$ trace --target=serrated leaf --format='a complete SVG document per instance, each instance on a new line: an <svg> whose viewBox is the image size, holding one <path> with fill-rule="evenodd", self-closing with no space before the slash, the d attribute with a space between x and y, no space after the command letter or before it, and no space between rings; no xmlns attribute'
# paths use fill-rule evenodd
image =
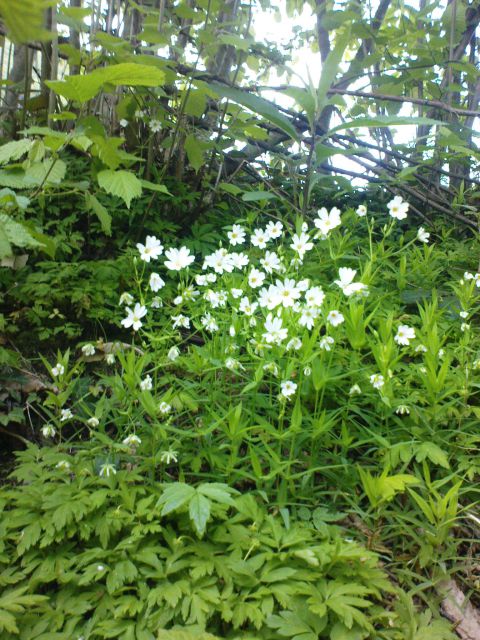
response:
<svg viewBox="0 0 480 640"><path fill-rule="evenodd" d="M185 149L189 163L193 167L196 172L205 164L204 153L202 146L199 140L193 134L189 134L185 140Z"/></svg>
<svg viewBox="0 0 480 640"><path fill-rule="evenodd" d="M27 186L46 184L60 184L64 178L66 173L66 163L59 159L49 159L38 163L33 164L26 169L24 181Z"/></svg>
<svg viewBox="0 0 480 640"><path fill-rule="evenodd" d="M142 192L141 182L134 173L124 170L115 171L111 170L105 170L98 173L97 178L99 186L105 190L106 192L119 197L124 200L129 209L130 205L132 199L140 196Z"/></svg>
<svg viewBox="0 0 480 640"><path fill-rule="evenodd" d="M23 139L16 141L12 141L4 145L0 146L0 164L4 164L12 160L14 161L19 159L23 155L29 151L33 144L33 141L29 139Z"/></svg>
<svg viewBox="0 0 480 640"><path fill-rule="evenodd" d="M106 235L111 236L111 221L112 219L106 208L102 205L94 195L86 191L85 196L85 201L87 208L95 213L99 220L101 224L102 229Z"/></svg>
<svg viewBox="0 0 480 640"><path fill-rule="evenodd" d="M180 482L176 482L166 487L156 506L163 506L161 513L162 516L166 515L186 505L195 494L195 489L189 485Z"/></svg>
<svg viewBox="0 0 480 640"><path fill-rule="evenodd" d="M266 191L247 191L242 196L242 200L246 202L250 202L274 199L278 196L270 192Z"/></svg>
<svg viewBox="0 0 480 640"><path fill-rule="evenodd" d="M0 0L0 16L7 27L8 37L15 42L22 43L28 43L32 41L48 40L54 37L44 27L44 19L45 11L52 3L48 0Z"/></svg>
<svg viewBox="0 0 480 640"><path fill-rule="evenodd" d="M9 255L11 255L11 245L19 247L37 247L42 246L41 243L35 240L24 225L15 221L7 215L0 213L0 259Z"/></svg>
<svg viewBox="0 0 480 640"><path fill-rule="evenodd" d="M187 628L176 628L168 630L159 629L157 639L160 640L220 640L220 638L209 633L202 631L196 627L192 627L191 630Z"/></svg>
<svg viewBox="0 0 480 640"><path fill-rule="evenodd" d="M211 502L206 497L198 493L196 493L191 499L189 503L189 515L200 537L205 531L207 521L210 515Z"/></svg>
<svg viewBox="0 0 480 640"><path fill-rule="evenodd" d="M235 503L231 493L237 493L227 485L223 483L204 483L197 488L197 492L221 504L234 505Z"/></svg>
<svg viewBox="0 0 480 640"><path fill-rule="evenodd" d="M162 193L172 196L172 195L168 190L166 186L161 184L158 184L145 180L142 179L141 182L143 188Z"/></svg>

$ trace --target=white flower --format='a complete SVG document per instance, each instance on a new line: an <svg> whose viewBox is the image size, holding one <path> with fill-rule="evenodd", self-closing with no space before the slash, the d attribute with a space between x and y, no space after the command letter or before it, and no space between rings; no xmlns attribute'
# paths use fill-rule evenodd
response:
<svg viewBox="0 0 480 640"><path fill-rule="evenodd" d="M155 260L162 254L163 250L163 246L160 241L154 236L147 236L146 238L145 245L138 242L136 246L140 253L140 258L145 262L149 263L151 259Z"/></svg>
<svg viewBox="0 0 480 640"><path fill-rule="evenodd" d="M291 339L290 339L286 346L286 350L288 351L293 350L298 351L302 346L302 342L300 338L296 337L295 337Z"/></svg>
<svg viewBox="0 0 480 640"><path fill-rule="evenodd" d="M431 234L428 232L421 226L418 230L417 233L417 238L420 242L424 243L428 243Z"/></svg>
<svg viewBox="0 0 480 640"><path fill-rule="evenodd" d="M362 217L366 216L367 212L367 207L364 205L359 205L356 210L356 212L357 216Z"/></svg>
<svg viewBox="0 0 480 640"><path fill-rule="evenodd" d="M174 361L178 358L180 354L180 349L176 346L172 346L169 350L167 356L168 359L173 362Z"/></svg>
<svg viewBox="0 0 480 640"><path fill-rule="evenodd" d="M97 564L97 571L100 572L104 571L105 569L104 565L99 564L98 566Z"/></svg>
<svg viewBox="0 0 480 640"><path fill-rule="evenodd" d="M246 235L244 230L242 226L235 224L232 226L232 230L227 233L227 236L232 246L236 246L239 245L244 244Z"/></svg>
<svg viewBox="0 0 480 640"><path fill-rule="evenodd" d="M83 354L88 357L89 356L93 356L95 353L95 349L94 345L90 344L85 344L87 345L83 345L81 349Z"/></svg>
<svg viewBox="0 0 480 640"><path fill-rule="evenodd" d="M305 294L305 299L307 307L315 307L319 308L321 307L325 297L325 294L323 290L320 286L316 286L307 290Z"/></svg>
<svg viewBox="0 0 480 640"><path fill-rule="evenodd" d="M319 344L320 348L327 351L331 351L331 345L333 345L335 341L333 337L329 336L324 336L320 339Z"/></svg>
<svg viewBox="0 0 480 640"><path fill-rule="evenodd" d="M141 438L134 434L132 434L123 439L122 443L127 446L134 448L140 445L141 443Z"/></svg>
<svg viewBox="0 0 480 640"><path fill-rule="evenodd" d="M70 462L66 460L61 460L54 466L58 469L63 471L67 471L70 470L71 466Z"/></svg>
<svg viewBox="0 0 480 640"><path fill-rule="evenodd" d="M463 322L465 323L462 323L460 328L462 332L464 332L470 330L470 324Z"/></svg>
<svg viewBox="0 0 480 640"><path fill-rule="evenodd" d="M279 221L275 222L271 221L267 224L266 231L271 239L275 239L281 236L283 227L283 224Z"/></svg>
<svg viewBox="0 0 480 640"><path fill-rule="evenodd" d="M210 274L206 274L206 281L211 284L215 283L217 279L217 277L215 273L208 273Z"/></svg>
<svg viewBox="0 0 480 640"><path fill-rule="evenodd" d="M408 415L410 414L410 410L408 406L403 404L400 404L395 411L396 414L399 415Z"/></svg>
<svg viewBox="0 0 480 640"><path fill-rule="evenodd" d="M445 352L443 348L442 348L438 350L438 357L442 358L445 354Z"/></svg>
<svg viewBox="0 0 480 640"><path fill-rule="evenodd" d="M349 391L349 395L351 396L357 394L361 394L361 389L359 385L357 384L353 384L355 385L352 385Z"/></svg>
<svg viewBox="0 0 480 640"><path fill-rule="evenodd" d="M313 328L315 321L318 316L319 312L317 308L313 307L304 307L301 312L301 315L299 319L299 325L306 327L309 331Z"/></svg>
<svg viewBox="0 0 480 640"><path fill-rule="evenodd" d="M262 249L266 248L267 244L270 239L268 231L257 228L254 231L250 239L252 245Z"/></svg>
<svg viewBox="0 0 480 640"><path fill-rule="evenodd" d="M153 388L153 383L152 379L150 375L146 375L146 377L142 380L141 380L139 385L141 390L144 391L151 391Z"/></svg>
<svg viewBox="0 0 480 640"><path fill-rule="evenodd" d="M121 324L126 328L132 327L134 331L139 330L142 325L141 319L148 313L146 307L136 302L134 309L128 308L126 309L127 313L127 317L122 320Z"/></svg>
<svg viewBox="0 0 480 640"><path fill-rule="evenodd" d="M421 352L423 353L427 353L428 351L428 349L423 344L419 344L419 345L415 347L415 352L417 353Z"/></svg>
<svg viewBox="0 0 480 640"><path fill-rule="evenodd" d="M190 326L190 319L186 316L182 314L178 314L180 315L172 315L172 325L174 329L178 327L187 328L191 327Z"/></svg>
<svg viewBox="0 0 480 640"><path fill-rule="evenodd" d="M342 313L341 313L337 310L333 310L331 311L330 311L327 317L327 322L331 324L331 325L335 327L339 325L344 322L344 317Z"/></svg>
<svg viewBox="0 0 480 640"><path fill-rule="evenodd" d="M480 273L476 273L474 276L474 280L476 285L476 287L480 287Z"/></svg>
<svg viewBox="0 0 480 640"><path fill-rule="evenodd" d="M144 118L145 116L145 111L140 109L137 109L134 114L135 117L139 119Z"/></svg>
<svg viewBox="0 0 480 640"><path fill-rule="evenodd" d="M249 274L248 280L249 286L253 288L257 288L262 286L266 275L264 272L260 271L255 268L252 268Z"/></svg>
<svg viewBox="0 0 480 640"><path fill-rule="evenodd" d="M162 126L161 122L155 119L151 119L153 120L150 120L149 125L148 125L152 133L156 133L160 131L162 127Z"/></svg>
<svg viewBox="0 0 480 640"><path fill-rule="evenodd" d="M98 427L99 423L99 419L95 417L92 417L87 420L87 425L92 428L94 428Z"/></svg>
<svg viewBox="0 0 480 640"><path fill-rule="evenodd" d="M238 288L232 288L230 291L230 293L234 299L238 299L243 294L243 290Z"/></svg>
<svg viewBox="0 0 480 640"><path fill-rule="evenodd" d="M380 389L384 386L385 382L384 377L380 374L372 374L370 377L370 382L375 389Z"/></svg>
<svg viewBox="0 0 480 640"><path fill-rule="evenodd" d="M299 256L302 260L305 253L313 248L313 244L310 240L309 235L303 232L299 234L295 234L292 239L292 244L291 242L290 246Z"/></svg>
<svg viewBox="0 0 480 640"><path fill-rule="evenodd" d="M121 119L119 122L120 127L124 128L128 126L128 120L124 119Z"/></svg>
<svg viewBox="0 0 480 640"><path fill-rule="evenodd" d="M107 478L113 475L116 475L117 471L117 470L114 464L110 463L105 463L100 467L99 472L99 476L102 477L107 477Z"/></svg>
<svg viewBox="0 0 480 640"><path fill-rule="evenodd" d="M42 426L41 431L43 437L48 438L52 438L56 435L56 431L53 425L49 424Z"/></svg>
<svg viewBox="0 0 480 640"><path fill-rule="evenodd" d="M171 464L172 462L177 463L178 461L178 452L171 449L164 451L161 452L160 457L160 461L165 464Z"/></svg>
<svg viewBox="0 0 480 640"><path fill-rule="evenodd" d="M264 365L263 366L263 370L270 373L275 377L279 377L279 370L278 365L274 362L269 362Z"/></svg>
<svg viewBox="0 0 480 640"><path fill-rule="evenodd" d="M212 268L217 273L221 275L225 272L230 273L232 272L234 267L231 256L225 248L220 248L212 254L206 256L203 265L203 269ZM208 275L207 278L208 281Z"/></svg>
<svg viewBox="0 0 480 640"><path fill-rule="evenodd" d="M165 282L160 276L158 273L153 273L150 275L149 284L150 288L153 292L157 292L162 288L165 286Z"/></svg>
<svg viewBox="0 0 480 640"><path fill-rule="evenodd" d="M236 333L235 327L232 324L229 328L229 334L231 338L235 337Z"/></svg>
<svg viewBox="0 0 480 640"><path fill-rule="evenodd" d="M126 305L130 305L134 302L134 298L133 297L130 293L125 292L121 294L119 301L119 305L126 304Z"/></svg>
<svg viewBox="0 0 480 640"><path fill-rule="evenodd" d="M249 264L249 257L244 253L238 253L234 252L229 255L229 259L232 266L234 268L241 270Z"/></svg>
<svg viewBox="0 0 480 640"><path fill-rule="evenodd" d="M305 377L309 377L312 373L312 371L311 367L306 367L303 369L303 373Z"/></svg>
<svg viewBox="0 0 480 640"><path fill-rule="evenodd" d="M280 343L287 338L288 334L287 329L282 327L282 319L278 317L273 317L271 313L268 315L264 325L265 333L263 333L263 337L268 344L275 343Z"/></svg>
<svg viewBox="0 0 480 640"><path fill-rule="evenodd" d="M230 370L233 371L244 370L244 368L242 364L237 360L234 358L230 357L226 359L225 363L225 367Z"/></svg>
<svg viewBox="0 0 480 640"><path fill-rule="evenodd" d="M301 291L296 286L295 280L286 278L284 282L277 280L276 283L276 294L278 301L282 304L284 308L292 307L295 301L299 299L301 295Z"/></svg>
<svg viewBox="0 0 480 640"><path fill-rule="evenodd" d="M389 215L393 218L398 220L402 220L406 218L409 207L408 203L404 202L401 196L396 196L386 205L389 210Z"/></svg>
<svg viewBox="0 0 480 640"><path fill-rule="evenodd" d="M397 334L395 335L394 340L397 344L407 346L409 345L411 340L415 338L415 329L406 325L399 325L397 330Z"/></svg>
<svg viewBox="0 0 480 640"><path fill-rule="evenodd" d="M460 313L459 311L459 316L463 319L469 318L468 317L469 314L468 311L461 311Z"/></svg>
<svg viewBox="0 0 480 640"><path fill-rule="evenodd" d="M357 272L353 269L345 267L339 268L339 279L335 280L335 284L337 284L342 290L345 295L349 296L355 293L359 293L367 289L367 286L362 283L354 283L353 280Z"/></svg>
<svg viewBox="0 0 480 640"><path fill-rule="evenodd" d="M51 372L54 377L57 377L63 375L65 372L65 367L60 363L58 363L52 368Z"/></svg>
<svg viewBox="0 0 480 640"><path fill-rule="evenodd" d="M260 259L260 263L264 269L267 273L271 274L275 271L281 271L282 265L280 260L278 256L275 252L271 252L267 250L265 253L264 257Z"/></svg>
<svg viewBox="0 0 480 640"><path fill-rule="evenodd" d="M248 316L252 316L255 312L258 306L258 302L254 302L250 303L248 297L243 297L240 302L239 309L239 311L243 313Z"/></svg>
<svg viewBox="0 0 480 640"><path fill-rule="evenodd" d="M188 267L195 259L194 255L190 255L190 251L187 247L183 246L179 249L173 248L166 250L165 254L168 259L164 263L167 269L174 271L179 271L184 268Z"/></svg>
<svg viewBox="0 0 480 640"><path fill-rule="evenodd" d="M105 360L107 364L111 365L115 363L115 356L113 353L109 353L105 356Z"/></svg>
<svg viewBox="0 0 480 640"><path fill-rule="evenodd" d="M159 410L161 414L166 415L171 412L171 408L172 409L171 405L166 402L162 401L159 406Z"/></svg>
<svg viewBox="0 0 480 640"><path fill-rule="evenodd" d="M268 310L272 310L276 308L281 302L276 285L269 285L268 289L264 287L259 291L258 302L261 308L267 308Z"/></svg>
<svg viewBox="0 0 480 640"><path fill-rule="evenodd" d="M314 223L315 227L319 229L321 235L325 237L328 236L329 232L337 227L341 225L341 213L338 208L335 207L331 209L330 214L324 206L318 212L318 217L314 219Z"/></svg>
<svg viewBox="0 0 480 640"><path fill-rule="evenodd" d="M69 409L61 409L61 413L60 420L62 422L66 421L72 418L73 418L73 414L71 410Z"/></svg>
<svg viewBox="0 0 480 640"><path fill-rule="evenodd" d="M208 331L211 333L218 331L219 327L215 319L211 315L211 314L207 312L201 319L201 322L206 331Z"/></svg>
<svg viewBox="0 0 480 640"><path fill-rule="evenodd" d="M281 391L281 395L288 399L289 398L293 395L295 394L298 385L294 382L287 380L280 383Z"/></svg>
<svg viewBox="0 0 480 640"><path fill-rule="evenodd" d="M471 273L469 272L465 272L463 277L464 277L465 280L470 281L468 280L472 280L476 277Z"/></svg>

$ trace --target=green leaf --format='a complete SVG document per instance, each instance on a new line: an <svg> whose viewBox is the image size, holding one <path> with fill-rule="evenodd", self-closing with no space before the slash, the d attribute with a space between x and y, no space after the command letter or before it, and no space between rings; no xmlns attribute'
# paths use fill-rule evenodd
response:
<svg viewBox="0 0 480 640"><path fill-rule="evenodd" d="M205 162L204 158L204 154L201 143L193 134L189 134L186 138L185 143L185 149L187 156L189 162L196 172L203 166Z"/></svg>
<svg viewBox="0 0 480 640"><path fill-rule="evenodd" d="M190 518L193 522L199 536L203 535L205 531L207 521L210 515L210 511L211 503L207 498L199 493L195 493L189 503L189 512Z"/></svg>
<svg viewBox="0 0 480 640"><path fill-rule="evenodd" d="M17 160L23 155L29 151L33 144L33 141L29 139L20 139L22 140L14 141L10 142L4 145L0 146L0 164L4 164L12 160Z"/></svg>
<svg viewBox="0 0 480 640"><path fill-rule="evenodd" d="M220 638L209 633L201 631L198 627L192 627L190 628L174 628L169 630L159 629L157 639L160 640L220 640Z"/></svg>
<svg viewBox="0 0 480 640"><path fill-rule="evenodd" d="M49 0L0 0L0 16L5 24L8 32L8 37L15 42L22 43L27 43L32 41L47 40L52 39L52 34L47 31L44 27L45 10L52 4Z"/></svg>
<svg viewBox="0 0 480 640"><path fill-rule="evenodd" d="M291 123L277 108L274 104L260 97L233 87L226 86L213 82L208 85L220 96L226 98L249 109L256 114L261 115L264 119L273 124L283 131L291 138L298 141L299 137L295 128Z"/></svg>
<svg viewBox="0 0 480 640"><path fill-rule="evenodd" d="M145 180L141 179L141 184L143 188L162 193L171 196L173 195L170 193L165 185L158 184Z"/></svg>
<svg viewBox="0 0 480 640"><path fill-rule="evenodd" d="M319 114L328 101L328 91L334 82L345 51L350 41L350 26L348 25L344 32L337 36L333 50L331 50L322 66L321 74L317 91L317 113Z"/></svg>
<svg viewBox="0 0 480 640"><path fill-rule="evenodd" d="M446 469L450 468L447 455L439 446L432 442L424 442L416 448L415 458L417 462L422 462L428 458L433 464L437 464Z"/></svg>
<svg viewBox="0 0 480 640"><path fill-rule="evenodd" d="M211 499L212 500L221 504L231 505L235 504L234 500L232 497L232 493L238 493L233 489L223 483L204 483L197 488L197 492Z"/></svg>
<svg viewBox="0 0 480 640"><path fill-rule="evenodd" d="M177 510L187 504L196 492L194 488L184 483L176 482L167 487L157 502L157 507L163 506L161 513L162 516L166 515L173 511Z"/></svg>
<svg viewBox="0 0 480 640"><path fill-rule="evenodd" d="M25 225L15 221L7 215L0 213L0 259L10 255L12 255L12 246L23 247L38 247L42 246L41 243L34 239Z"/></svg>
<svg viewBox="0 0 480 640"><path fill-rule="evenodd" d="M247 191L242 196L242 200L246 202L260 201L264 200L268 200L277 198L276 194L266 191Z"/></svg>
<svg viewBox="0 0 480 640"><path fill-rule="evenodd" d="M106 208L102 205L94 195L86 191L85 196L86 208L94 212L98 218L101 224L102 229L106 235L111 236L111 221L112 219Z"/></svg>
<svg viewBox="0 0 480 640"><path fill-rule="evenodd" d="M65 176L67 168L65 162L59 159L55 159L51 158L34 164L27 168L25 174L25 183L30 186L32 185L53 184L60 184Z"/></svg>
<svg viewBox="0 0 480 640"><path fill-rule="evenodd" d="M373 118L371 117L360 117L348 122L343 123L329 130L328 135L330 135L338 131L348 129L352 129L364 127L371 128L383 128L392 126L425 125L434 125L439 124L440 121L425 117L416 117L402 116L398 117L394 116L384 116L380 115Z"/></svg>
<svg viewBox="0 0 480 640"><path fill-rule="evenodd" d="M130 205L132 199L140 196L142 192L142 187L141 182L134 173L124 170L115 171L111 170L105 170L98 173L97 178L99 186L105 190L106 192L119 197L124 200L129 209Z"/></svg>
<svg viewBox="0 0 480 640"><path fill-rule="evenodd" d="M117 86L121 85L130 86L162 86L165 81L165 75L163 71L151 66L133 63L121 63L116 65L112 65L98 69L89 74L67 76L63 81L47 81L46 84L54 91L65 98L79 102L86 102L94 97L107 85Z"/></svg>

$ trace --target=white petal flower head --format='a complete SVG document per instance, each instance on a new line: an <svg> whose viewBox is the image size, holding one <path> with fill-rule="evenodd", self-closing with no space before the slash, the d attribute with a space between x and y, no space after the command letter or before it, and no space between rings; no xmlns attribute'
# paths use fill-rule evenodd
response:
<svg viewBox="0 0 480 640"><path fill-rule="evenodd" d="M114 464L110 463L106 463L102 465L101 466L99 470L99 476L101 477L105 477L107 478L111 476L116 475L117 471L117 470Z"/></svg>
<svg viewBox="0 0 480 640"><path fill-rule="evenodd" d="M171 411L172 408L171 405L164 401L162 402L161 402L159 406L159 410L162 415L168 415Z"/></svg>
<svg viewBox="0 0 480 640"><path fill-rule="evenodd" d="M296 351L300 350L302 346L302 342L300 338L296 337L290 339L286 346L286 351L292 351L292 350Z"/></svg>
<svg viewBox="0 0 480 640"><path fill-rule="evenodd" d="M331 347L334 343L335 342L333 337L329 336L324 336L320 339L319 344L320 348L327 351L331 351Z"/></svg>
<svg viewBox="0 0 480 640"><path fill-rule="evenodd" d="M187 247L183 246L179 249L173 248L166 250L165 254L168 259L164 263L167 269L174 271L178 271L189 266L195 260L195 256L190 254L190 251Z"/></svg>
<svg viewBox="0 0 480 640"><path fill-rule="evenodd" d="M119 301L119 305L129 305L133 304L134 300L133 296L129 293L125 292L121 294Z"/></svg>
<svg viewBox="0 0 480 640"><path fill-rule="evenodd" d="M301 260L306 252L311 250L313 248L313 244L310 240L310 236L304 232L299 233L301 234L295 234L292 239L290 246L298 255Z"/></svg>
<svg viewBox="0 0 480 640"><path fill-rule="evenodd" d="M128 120L124 119L121 119L119 122L120 127L124 128L128 126Z"/></svg>
<svg viewBox="0 0 480 640"><path fill-rule="evenodd" d="M343 267L339 269L339 279L335 280L335 284L342 288L342 289L348 285L352 282L357 272L356 270L347 267Z"/></svg>
<svg viewBox="0 0 480 640"><path fill-rule="evenodd" d="M370 382L375 389L380 389L384 386L385 382L383 375L379 374L372 374L370 377Z"/></svg>
<svg viewBox="0 0 480 640"><path fill-rule="evenodd" d="M149 125L148 125L152 133L156 133L160 131L162 127L162 126L161 122L155 119L151 119Z"/></svg>
<svg viewBox="0 0 480 640"><path fill-rule="evenodd" d="M132 434L123 439L122 443L127 446L131 448L135 448L141 444L141 440L140 437L134 434Z"/></svg>
<svg viewBox="0 0 480 640"><path fill-rule="evenodd" d="M266 248L268 241L269 243L270 237L268 231L257 228L254 231L250 239L252 245L262 249Z"/></svg>
<svg viewBox="0 0 480 640"><path fill-rule="evenodd" d="M160 461L165 464L171 464L172 462L177 463L178 461L178 452L171 449L164 451L161 452L160 457Z"/></svg>
<svg viewBox="0 0 480 640"><path fill-rule="evenodd" d="M236 253L234 252L228 255L232 267L241 270L249 264L249 257L244 253Z"/></svg>
<svg viewBox="0 0 480 640"><path fill-rule="evenodd" d="M190 328L190 319L186 316L182 314L178 314L180 315L172 315L172 325L174 329L179 327L184 328Z"/></svg>
<svg viewBox="0 0 480 640"><path fill-rule="evenodd" d="M83 354L88 357L91 356L93 356L95 353L95 348L93 344L85 344L87 345L83 345L81 349Z"/></svg>
<svg viewBox="0 0 480 640"><path fill-rule="evenodd" d="M60 421L63 422L73 418L73 414L71 410L69 409L61 409L61 412Z"/></svg>
<svg viewBox="0 0 480 640"><path fill-rule="evenodd" d="M460 313L459 311L459 316L463 319L467 319L469 314L468 311L461 311Z"/></svg>
<svg viewBox="0 0 480 640"><path fill-rule="evenodd" d="M245 314L246 316L251 317L255 312L258 306L258 302L252 302L252 304L246 296L241 299L239 307L239 311Z"/></svg>
<svg viewBox="0 0 480 640"><path fill-rule="evenodd" d="M53 368L52 366L51 372L54 377L58 377L64 374L65 372L65 368L63 364L59 363L57 363Z"/></svg>
<svg viewBox="0 0 480 640"><path fill-rule="evenodd" d="M271 274L275 271L280 271L282 266L281 262L276 252L271 252L267 250L265 253L264 257L260 259L260 263L264 269L267 273Z"/></svg>
<svg viewBox="0 0 480 640"><path fill-rule="evenodd" d="M278 317L274 317L270 312L264 324L265 331L262 336L268 344L276 343L276 344L280 343L287 338L288 334L288 330L282 326L282 319Z"/></svg>
<svg viewBox="0 0 480 640"><path fill-rule="evenodd" d="M243 290L238 288L232 288L230 291L230 293L234 299L237 299L241 297L243 293Z"/></svg>
<svg viewBox="0 0 480 640"><path fill-rule="evenodd" d="M398 330L397 328L397 333L394 338L395 342L400 345L407 346L409 345L411 340L415 338L415 329L407 325L399 325Z"/></svg>
<svg viewBox="0 0 480 640"><path fill-rule="evenodd" d="M351 396L354 395L361 394L361 390L360 386L356 383L357 384L352 385L349 391L349 395Z"/></svg>
<svg viewBox="0 0 480 640"><path fill-rule="evenodd" d="M136 302L134 309L128 308L126 309L127 313L127 317L122 320L121 324L126 328L132 327L134 331L138 331L143 324L141 320L147 313L146 307Z"/></svg>
<svg viewBox="0 0 480 640"><path fill-rule="evenodd" d="M283 282L279 280L276 281L276 294L280 302L284 308L292 307L295 301L301 297L301 292L296 285L295 280L286 278Z"/></svg>
<svg viewBox="0 0 480 640"><path fill-rule="evenodd" d="M167 356L168 360L172 361L172 362L176 360L180 355L180 351L178 347L174 346L169 349Z"/></svg>
<svg viewBox="0 0 480 640"><path fill-rule="evenodd" d="M306 307L301 310L301 315L298 322L300 326L303 326L310 330L314 327L315 321L319 314L319 310L315 307Z"/></svg>
<svg viewBox="0 0 480 640"><path fill-rule="evenodd" d="M202 269L212 268L217 273L221 275L225 272L230 273L232 272L234 267L231 256L226 249L222 248L205 257ZM217 276L215 276L215 280L209 280L209 277L213 276L216 274L209 274L206 276L208 282L215 282Z"/></svg>
<svg viewBox="0 0 480 640"><path fill-rule="evenodd" d="M294 395L296 391L298 386L295 382L288 380L287 381L283 381L280 385L281 389L281 395L287 399Z"/></svg>
<svg viewBox="0 0 480 640"><path fill-rule="evenodd" d="M356 213L358 217L362 217L366 216L367 212L367 207L364 205L359 205L356 210Z"/></svg>
<svg viewBox="0 0 480 640"><path fill-rule="evenodd" d="M142 391L151 391L153 388L153 383L152 379L150 375L145 375L147 376L143 379L142 379L139 386Z"/></svg>
<svg viewBox="0 0 480 640"><path fill-rule="evenodd" d="M417 233L417 238L420 242L424 243L428 243L431 234L428 232L421 226L418 230Z"/></svg>
<svg viewBox="0 0 480 640"><path fill-rule="evenodd" d="M400 404L395 411L396 414L399 415L408 415L410 414L410 410L408 406L404 404Z"/></svg>
<svg viewBox="0 0 480 640"><path fill-rule="evenodd" d="M313 307L320 308L322 305L325 298L325 294L323 290L320 286L316 286L307 290L305 294L305 299L307 307Z"/></svg>
<svg viewBox="0 0 480 640"><path fill-rule="evenodd" d="M258 288L262 286L265 279L266 275L265 273L260 271L255 268L252 268L249 274L248 281L250 287L254 288Z"/></svg>
<svg viewBox="0 0 480 640"><path fill-rule="evenodd" d="M283 225L280 221L275 222L271 221L267 224L266 230L268 234L271 239L275 239L281 236L282 235Z"/></svg>
<svg viewBox="0 0 480 640"><path fill-rule="evenodd" d="M386 205L389 210L389 215L393 218L398 220L402 220L406 218L409 207L408 203L404 202L401 196L396 196Z"/></svg>
<svg viewBox="0 0 480 640"><path fill-rule="evenodd" d="M63 471L69 471L71 467L71 465L69 461L65 460L61 460L55 465L55 469L56 468Z"/></svg>
<svg viewBox="0 0 480 640"><path fill-rule="evenodd" d="M56 431L53 425L49 424L42 426L41 431L43 437L48 438L52 438L56 435Z"/></svg>
<svg viewBox="0 0 480 640"><path fill-rule="evenodd" d="M147 236L146 238L145 245L138 242L136 246L140 253L140 258L144 261L148 263L152 260L156 260L163 252L163 246L160 241L154 236Z"/></svg>
<svg viewBox="0 0 480 640"><path fill-rule="evenodd" d="M319 229L320 233L324 236L328 236L329 232L341 225L341 213L338 208L335 207L331 209L330 214L324 206L318 212L318 217L314 219L314 223L315 227Z"/></svg>
<svg viewBox="0 0 480 640"><path fill-rule="evenodd" d="M157 292L165 286L165 281L162 279L158 273L152 273L150 276L149 282L149 286L150 288L153 292Z"/></svg>
<svg viewBox="0 0 480 640"><path fill-rule="evenodd" d="M461 331L464 332L469 331L471 327L470 324L463 322L460 327Z"/></svg>
<svg viewBox="0 0 480 640"><path fill-rule="evenodd" d="M215 319L215 318L212 317L210 313L206 313L201 319L201 322L206 331L213 333L219 330L219 328L218 324Z"/></svg>
<svg viewBox="0 0 480 640"><path fill-rule="evenodd" d="M331 324L331 325L335 327L343 323L344 321L344 317L342 313L337 310L334 310L330 311L327 317L327 322Z"/></svg>
<svg viewBox="0 0 480 640"><path fill-rule="evenodd" d="M469 272L465 272L463 277L464 277L465 280L470 281L468 280L473 280L475 277L473 273Z"/></svg>
<svg viewBox="0 0 480 640"><path fill-rule="evenodd" d="M258 299L258 303L261 308L265 308L269 310L269 311L274 310L277 306L281 304L281 300L278 294L277 286L273 285L269 285L268 289L264 287L259 291Z"/></svg>
<svg viewBox="0 0 480 640"><path fill-rule="evenodd" d="M246 236L244 228L239 225L235 224L232 226L232 230L227 233L227 236L231 245L235 246L244 244Z"/></svg>
<svg viewBox="0 0 480 640"><path fill-rule="evenodd" d="M99 420L97 417L93 416L87 420L87 425L92 428L95 428L99 426Z"/></svg>

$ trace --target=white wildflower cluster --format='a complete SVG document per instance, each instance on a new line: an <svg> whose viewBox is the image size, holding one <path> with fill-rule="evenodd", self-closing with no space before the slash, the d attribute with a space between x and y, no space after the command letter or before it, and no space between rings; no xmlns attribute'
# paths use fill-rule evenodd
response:
<svg viewBox="0 0 480 640"><path fill-rule="evenodd" d="M144 261L143 278L147 284L137 300L128 292L121 294L120 305L126 306L126 316L121 322L124 327L138 331L148 320L166 326L173 337L180 335L187 340L188 332L201 333L204 341L220 339L225 354L224 367L234 374L246 376L242 356L249 353L255 356L272 355L264 371L279 379L278 388L279 396L288 400L298 392L299 381L293 383L291 370L283 372L275 360L280 363L282 354L288 353L300 360L303 345L307 343L319 353L331 352L343 341L345 317L349 305L369 295L370 274L361 270L351 257L345 259L346 264L337 266L336 272L317 276L320 281L313 281L311 277L302 277L303 263L308 258L304 274L322 274L322 255L328 239L342 227L342 214L338 208L322 208L312 217L313 225L300 221L295 228L287 228L277 219L252 229L236 223L227 229L219 247L199 261L186 246L165 248L156 236L147 236L144 244L137 244L140 260ZM415 328L399 323L393 340L401 347L408 347L416 337ZM396 195L387 206L389 215L396 220L405 220L409 205ZM371 373L370 382L374 389L381 390L385 384L385 377L379 373ZM169 345L167 360L173 363L180 355L180 348ZM152 379L148 375L139 382L141 391L151 391ZM416 238L425 244L429 241L430 234L420 227ZM306 379L312 372L307 362L300 362L296 375L303 370ZM356 214L360 219L367 215L366 205L358 205ZM163 401L159 411L166 416L172 408ZM466 281L474 278L480 287L480 275L465 274ZM358 383L351 388L350 395L361 393ZM173 291L170 298L163 296Z"/></svg>

